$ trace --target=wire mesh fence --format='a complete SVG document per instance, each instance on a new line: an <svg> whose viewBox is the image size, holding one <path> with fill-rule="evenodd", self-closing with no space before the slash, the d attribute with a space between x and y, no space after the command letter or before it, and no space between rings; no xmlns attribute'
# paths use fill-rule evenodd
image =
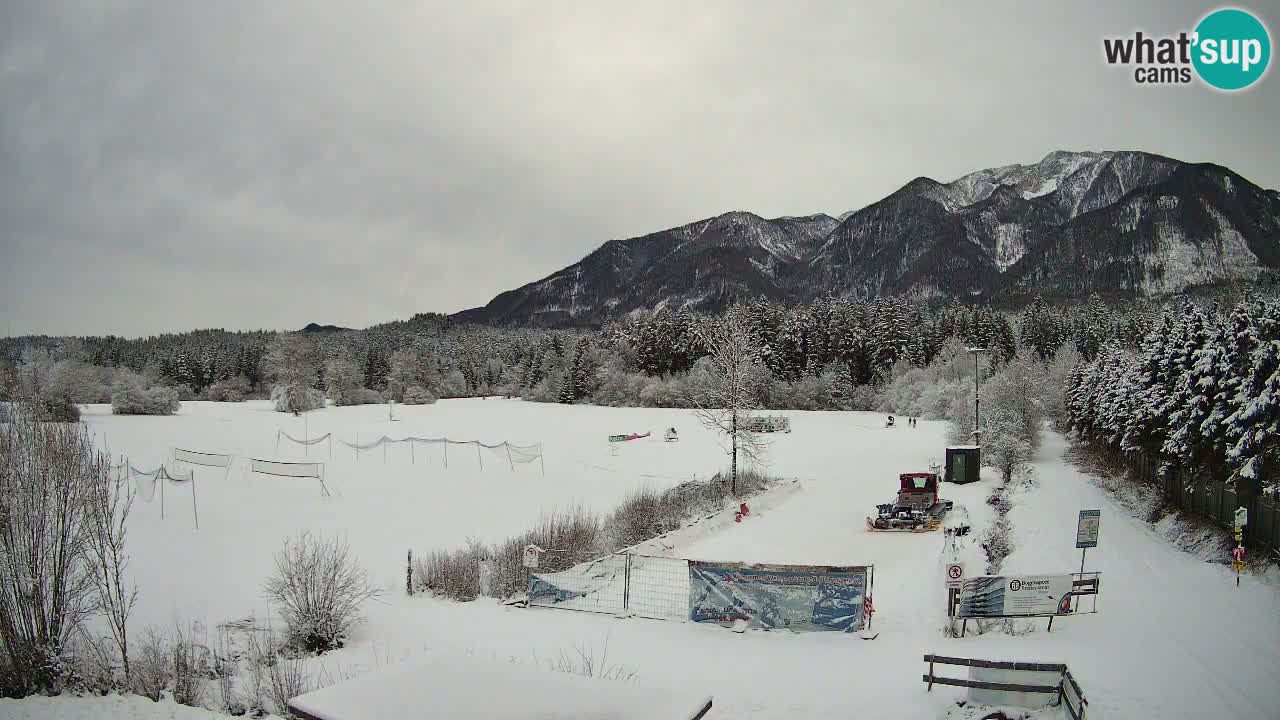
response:
<svg viewBox="0 0 1280 720"><path fill-rule="evenodd" d="M444 437L436 438L414 437L394 438L384 435L375 439L363 441L357 436L353 442L337 438L338 444L352 450L357 461L361 459L362 454L377 451L384 463L388 461L390 447L396 446L404 448L396 451L411 464L438 463L449 468L451 454L454 462L478 464L480 468L503 467L516 472L516 466L537 463L539 472L545 474L544 455L541 443L520 444L507 441L496 443L486 443L476 440L457 440ZM287 440L306 449L327 442L331 459L334 436L330 433L313 438L298 439L279 429L276 438L276 449L278 454L281 440Z"/></svg>
<svg viewBox="0 0 1280 720"><path fill-rule="evenodd" d="M689 616L689 580L688 563L686 559L618 553L608 556L556 573L530 574L528 601L530 606L615 614L632 614L653 619L686 620Z"/></svg>

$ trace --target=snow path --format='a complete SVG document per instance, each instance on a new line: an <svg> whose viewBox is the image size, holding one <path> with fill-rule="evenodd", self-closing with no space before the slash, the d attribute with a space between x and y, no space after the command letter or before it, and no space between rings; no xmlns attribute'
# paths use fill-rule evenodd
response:
<svg viewBox="0 0 1280 720"><path fill-rule="evenodd" d="M1079 569L1079 551L1073 547L1079 509L1103 509L1098 547L1087 553L1086 570L1102 571L1099 614L1057 620L1051 635L1036 636L1058 660L1066 661L1082 684L1097 717L1280 717L1280 691L1274 675L1280 664L1280 593L1246 575L1238 589L1228 566L1210 564L1173 547L1148 524L1136 518L1062 458L1067 444L1061 435L1046 433L1044 446L1035 465L1040 484L1033 490L1015 495L1011 518L1017 548L1004 564L1004 572L1047 572L1057 570L1063 557L1074 557L1071 570ZM1004 654L1012 654L1020 638L998 643Z"/></svg>

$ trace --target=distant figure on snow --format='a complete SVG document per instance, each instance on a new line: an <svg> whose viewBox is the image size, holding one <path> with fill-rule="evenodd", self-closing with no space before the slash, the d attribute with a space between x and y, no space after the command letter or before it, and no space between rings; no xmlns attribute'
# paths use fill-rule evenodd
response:
<svg viewBox="0 0 1280 720"><path fill-rule="evenodd" d="M894 427L895 423L895 419L893 415L888 415L885 427L890 428Z"/></svg>

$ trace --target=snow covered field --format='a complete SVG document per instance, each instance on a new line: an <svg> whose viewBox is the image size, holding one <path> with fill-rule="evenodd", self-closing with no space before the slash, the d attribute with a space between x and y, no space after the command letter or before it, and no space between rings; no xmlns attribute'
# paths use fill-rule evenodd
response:
<svg viewBox="0 0 1280 720"><path fill-rule="evenodd" d="M221 622L268 613L260 590L282 541L301 529L343 534L387 595L369 607L349 646L313 662L313 673L336 679L426 653L449 651L505 660L545 662L579 646L635 670L640 684L710 693L716 698L712 717L795 718L942 718L963 692L945 687L925 693L922 654L1068 663L1089 697L1092 718L1280 717L1280 694L1271 676L1280 663L1280 593L1247 577L1238 590L1226 569L1177 552L1062 461L1063 439L1049 434L1035 466L1040 487L1013 495L1012 522L1016 548L1005 564L1006 572L1063 573L1079 568L1073 537L1080 508L1103 508L1100 547L1089 553L1088 569L1103 571L1099 614L1058 620L1049 634L1040 620L1030 634L943 639L942 534L866 533L863 518L895 494L899 472L923 470L944 455L944 427L939 422L884 430L882 416L870 413L791 413L793 433L771 436L770 473L801 479L799 492L743 521L677 544L676 555L707 560L874 565L875 641L844 634L732 633L718 627L550 610L508 608L487 600L461 604L403 595L405 551L457 547L471 537L492 542L531 526L541 512L576 504L607 512L637 486L665 487L713 473L727 463L714 437L683 410L623 409L535 404L495 399L396 408L397 423L388 421L386 406L330 408L299 418L274 412L264 403L185 403L177 417L117 417L105 406L91 406L83 416L102 444L146 470L162 462L171 447L301 461L304 449L285 441L274 451L278 428L298 438L331 432L347 440L413 436L544 444L545 477L536 462L510 468L504 459L450 446L449 467L418 445L412 465L407 444L356 454L338 443L310 447L308 457L325 461L331 497L323 497L315 481L196 468L200 530L192 522L189 489L168 487L163 521L156 502L136 506L129 540L141 596L133 627L199 620L210 631ZM993 482L943 487L943 495L965 505L975 528L962 554L972 575L984 567L978 540L995 513L985 502ZM653 438L610 446L607 434L647 431ZM662 443L662 430L672 425L680 429L680 443Z"/></svg>

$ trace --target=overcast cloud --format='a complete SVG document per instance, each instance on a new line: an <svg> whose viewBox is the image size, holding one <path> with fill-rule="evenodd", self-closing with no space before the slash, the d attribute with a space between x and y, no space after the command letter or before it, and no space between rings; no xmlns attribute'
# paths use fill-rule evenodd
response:
<svg viewBox="0 0 1280 720"><path fill-rule="evenodd" d="M10 2L0 11L0 332L140 335L200 327L295 328L312 321L359 327L424 311L456 312L570 264L608 239L638 235L739 208L770 216L847 211L875 201L920 174L947 181L978 168L1035 161L1054 149L1138 149L1225 165L1264 187L1280 188L1280 80L1275 71L1247 93L1226 96L1200 87L1137 88L1128 72L1103 65L1100 39L1141 29L1161 34L1186 29L1215 5L1187 3L972 3L624 2L126 2ZM1280 14L1263 11L1275 41Z"/></svg>

